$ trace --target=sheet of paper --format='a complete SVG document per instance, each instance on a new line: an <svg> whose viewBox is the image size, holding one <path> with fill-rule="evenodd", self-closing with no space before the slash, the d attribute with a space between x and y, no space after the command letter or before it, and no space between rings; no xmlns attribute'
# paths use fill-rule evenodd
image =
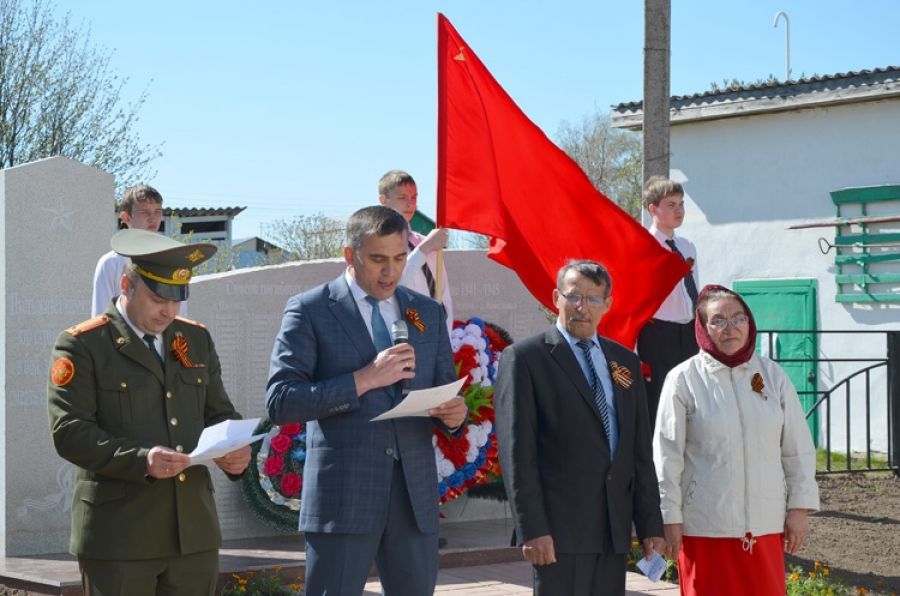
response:
<svg viewBox="0 0 900 596"><path fill-rule="evenodd" d="M636 565L644 574L647 578L654 582L658 581L666 570L667 562L659 553L655 552L652 558L649 562L646 558L642 557L637 561Z"/></svg>
<svg viewBox="0 0 900 596"><path fill-rule="evenodd" d="M381 421L395 418L416 416L421 417L429 416L428 411L455 397L464 383L465 377L446 385L425 389L411 391L404 400L391 409L372 419L371 421Z"/></svg>
<svg viewBox="0 0 900 596"><path fill-rule="evenodd" d="M193 463L200 463L218 458L232 451L250 444L264 437L265 434L254 435L253 432L259 423L259 418L244 420L227 420L204 429L199 439L198 445L193 452L189 454Z"/></svg>

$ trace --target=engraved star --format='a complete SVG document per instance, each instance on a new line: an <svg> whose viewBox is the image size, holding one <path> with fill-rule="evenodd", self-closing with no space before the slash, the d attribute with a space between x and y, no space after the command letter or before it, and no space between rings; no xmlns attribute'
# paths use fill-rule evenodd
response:
<svg viewBox="0 0 900 596"><path fill-rule="evenodd" d="M72 231L71 219L74 213L66 204L61 197L58 197L55 206L45 207L42 208L43 211L51 215L49 225L50 229L61 227L68 231Z"/></svg>

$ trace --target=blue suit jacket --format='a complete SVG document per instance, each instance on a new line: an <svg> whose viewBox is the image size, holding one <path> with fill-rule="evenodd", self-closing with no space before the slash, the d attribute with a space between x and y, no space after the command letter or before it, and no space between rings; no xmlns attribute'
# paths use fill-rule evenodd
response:
<svg viewBox="0 0 900 596"><path fill-rule="evenodd" d="M290 298L273 350L266 400L269 415L273 423L307 422L307 457L304 468L300 520L301 532L366 533L373 531L385 520L389 504L395 430L401 457L402 467L417 525L422 532L438 531L437 473L432 442L433 425L442 423L431 418L405 418L379 422L369 421L398 403L401 397L397 385L372 390L358 398L352 373L373 361L376 349L343 275L331 282ZM416 375L409 385L413 390L451 383L456 377L442 306L429 298L400 286L395 293L402 317L408 307L416 310L425 326L424 332L409 324L410 341L416 352Z"/></svg>

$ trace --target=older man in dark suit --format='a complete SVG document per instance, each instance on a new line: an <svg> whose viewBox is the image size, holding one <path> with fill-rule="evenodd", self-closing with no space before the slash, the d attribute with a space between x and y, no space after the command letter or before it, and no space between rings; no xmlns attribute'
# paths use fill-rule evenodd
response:
<svg viewBox="0 0 900 596"><path fill-rule="evenodd" d="M517 532L525 558L534 565L536 595L588 596L625 593L625 556L629 550L633 522L648 557L665 546L653 460L645 390L636 355L622 346L596 334L596 327L612 303L610 278L604 266L592 261L571 261L560 270L552 299L560 312L555 326L543 334L518 342L504 351L498 372L495 401L500 461Z"/></svg>
<svg viewBox="0 0 900 596"><path fill-rule="evenodd" d="M77 466L73 503L70 549L78 558L85 594L93 596L213 595L216 585L221 538L210 473L205 465L193 465L188 454L195 448L204 427L229 419L239 418L223 386L219 362L209 331L201 324L176 316L182 300L187 299L191 268L207 260L217 249L211 244L186 245L156 233L140 230L122 230L111 240L113 251L132 259L120 281L121 294L110 303L105 313L62 332L54 348L48 391L49 415L53 441L60 456ZM251 461L249 446L215 460L220 468L236 480Z"/></svg>
<svg viewBox="0 0 900 596"><path fill-rule="evenodd" d="M430 412L431 417L416 417L370 422L402 399L400 384L404 379L412 390L452 383L456 376L442 307L431 299L398 285L407 257L407 222L397 211L379 205L358 210L347 222L346 272L333 281L289 299L274 347L267 393L267 409L274 423L307 422L307 454L301 500L300 529L305 533L307 553L306 592L309 596L359 596L374 560L386 595L408 596L432 594L436 581L438 540L437 475L431 435L435 426L449 432L459 432L468 412L463 399L456 397ZM388 330L397 319L408 322L409 341L393 345Z"/></svg>

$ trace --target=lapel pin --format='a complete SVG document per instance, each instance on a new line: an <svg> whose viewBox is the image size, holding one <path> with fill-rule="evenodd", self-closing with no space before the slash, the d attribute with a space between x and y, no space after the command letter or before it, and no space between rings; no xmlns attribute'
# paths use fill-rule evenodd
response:
<svg viewBox="0 0 900 596"><path fill-rule="evenodd" d="M186 368L200 368L205 367L205 364L196 364L191 361L188 355L189 348L188 343L183 335L179 330L176 335L171 344L172 351L177 360Z"/></svg>
<svg viewBox="0 0 900 596"><path fill-rule="evenodd" d="M407 320L421 332L425 331L426 327L425 323L421 319L419 314L417 310L411 307L407 307L405 310L405 315Z"/></svg>
<svg viewBox="0 0 900 596"><path fill-rule="evenodd" d="M628 389L633 383L632 373L627 367L620 365L614 361L610 361L610 370L613 381L624 389Z"/></svg>
<svg viewBox="0 0 900 596"><path fill-rule="evenodd" d="M767 400L767 395L763 391L765 387L763 379L760 373L758 372L753 375L751 382L751 387L753 391L758 393L762 396L764 400Z"/></svg>

